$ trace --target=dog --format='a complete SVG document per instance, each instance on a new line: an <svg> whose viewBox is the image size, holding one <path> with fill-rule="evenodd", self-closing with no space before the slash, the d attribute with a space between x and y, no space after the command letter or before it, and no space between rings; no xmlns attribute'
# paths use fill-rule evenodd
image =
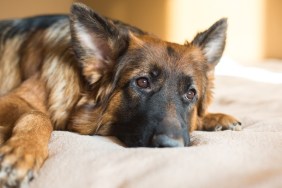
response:
<svg viewBox="0 0 282 188"><path fill-rule="evenodd" d="M241 123L235 118L229 115L218 113L208 113L207 109L212 100L214 69L221 57L225 47L227 24L227 18L220 19L207 30L197 34L193 40L182 45L164 41L138 28L100 15L83 4L77 3L72 5L70 15L53 15L32 17L23 19L0 21L0 144L0 178L2 187L19 187L27 184L36 174L48 155L48 144L52 130L62 130L75 132L84 135L97 135L114 136L121 140L127 147L182 147L190 145L189 133L195 130L217 131L222 130L241 130Z"/></svg>

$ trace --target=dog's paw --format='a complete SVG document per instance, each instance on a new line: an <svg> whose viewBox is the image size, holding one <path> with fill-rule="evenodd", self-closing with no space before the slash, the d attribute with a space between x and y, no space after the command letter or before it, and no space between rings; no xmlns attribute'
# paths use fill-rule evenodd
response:
<svg viewBox="0 0 282 188"><path fill-rule="evenodd" d="M227 127L228 126L217 125L214 130L215 131L231 130L234 131L241 131L242 129L241 122L235 122L235 123L230 125Z"/></svg>
<svg viewBox="0 0 282 188"><path fill-rule="evenodd" d="M242 129L242 124L235 118L229 115L225 114L221 114L217 113L219 114L208 114L204 119L204 126L206 130L215 131L231 130L234 131L241 131Z"/></svg>
<svg viewBox="0 0 282 188"><path fill-rule="evenodd" d="M241 121L240 123L239 121L231 125L229 125L228 130L237 131L241 131L242 130L242 126Z"/></svg>
<svg viewBox="0 0 282 188"><path fill-rule="evenodd" d="M34 151L35 148L31 146L25 144L21 145L22 141L18 140L10 140L0 148L0 187L17 187L24 188L28 187L28 184L33 178L35 176L37 163L40 163Z"/></svg>

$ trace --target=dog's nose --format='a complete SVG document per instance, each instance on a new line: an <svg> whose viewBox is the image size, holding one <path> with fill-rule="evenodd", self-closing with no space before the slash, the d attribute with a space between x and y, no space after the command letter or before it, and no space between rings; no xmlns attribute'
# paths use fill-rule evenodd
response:
<svg viewBox="0 0 282 188"><path fill-rule="evenodd" d="M161 135L154 135L152 141L153 148L154 147L184 147L184 143L183 139L179 139L179 140L172 138L164 134L159 134Z"/></svg>

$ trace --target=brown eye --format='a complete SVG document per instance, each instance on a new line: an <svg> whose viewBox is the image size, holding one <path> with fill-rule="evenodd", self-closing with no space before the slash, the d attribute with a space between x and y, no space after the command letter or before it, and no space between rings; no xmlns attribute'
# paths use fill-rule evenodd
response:
<svg viewBox="0 0 282 188"><path fill-rule="evenodd" d="M149 86L149 82L147 78L141 77L142 78L138 78L136 81L137 86L139 86L139 87L144 89L149 88L150 84Z"/></svg>
<svg viewBox="0 0 282 188"><path fill-rule="evenodd" d="M185 95L185 98L189 100L192 100L194 97L196 93L194 89L190 89Z"/></svg>

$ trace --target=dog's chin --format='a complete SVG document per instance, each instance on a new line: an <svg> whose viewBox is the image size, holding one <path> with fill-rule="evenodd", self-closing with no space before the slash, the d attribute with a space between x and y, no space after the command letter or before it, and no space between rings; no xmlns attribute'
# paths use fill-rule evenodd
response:
<svg viewBox="0 0 282 188"><path fill-rule="evenodd" d="M115 136L117 138L123 143L124 143L126 147L151 147L150 142L152 138L153 133L153 129L147 128L146 127L139 124L137 125L133 123L116 122L111 125L111 127L110 132L111 136ZM146 126L149 127L151 126Z"/></svg>

